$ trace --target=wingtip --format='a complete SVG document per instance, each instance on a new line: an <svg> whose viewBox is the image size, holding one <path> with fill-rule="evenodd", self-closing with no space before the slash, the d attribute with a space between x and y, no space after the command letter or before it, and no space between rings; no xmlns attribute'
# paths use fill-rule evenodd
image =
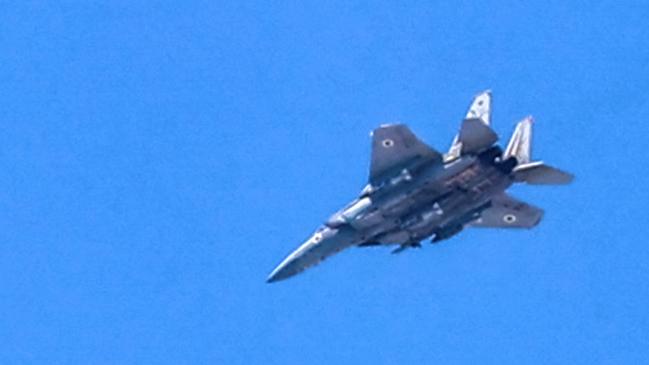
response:
<svg viewBox="0 0 649 365"><path fill-rule="evenodd" d="M574 182L576 177L573 173L564 171L564 172L567 176L566 175L566 180L565 185L570 184Z"/></svg>
<svg viewBox="0 0 649 365"><path fill-rule="evenodd" d="M404 124L400 122L394 122L392 123L383 123L378 126L378 127L371 131L370 130L369 136L372 137L374 136L375 132L379 130L397 126L403 126Z"/></svg>

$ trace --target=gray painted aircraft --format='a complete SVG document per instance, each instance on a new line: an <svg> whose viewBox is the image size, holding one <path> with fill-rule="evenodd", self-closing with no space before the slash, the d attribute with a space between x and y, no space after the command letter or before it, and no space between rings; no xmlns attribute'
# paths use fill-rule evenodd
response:
<svg viewBox="0 0 649 365"><path fill-rule="evenodd" d="M448 152L444 155L423 143L403 124L383 125L373 131L369 182L357 198L329 218L310 238L278 265L268 278L268 282L282 280L297 274L341 250L354 246L396 245L395 254L411 247L421 247L420 241L430 237L434 243L450 238L467 227L532 228L542 219L543 210L513 198L505 192L514 182L538 185L566 184L572 181L573 175L547 165L541 161L531 161L532 117L527 117L518 123L510 140L504 151L495 144L498 138L491 128L491 92L485 91L475 97Z"/></svg>

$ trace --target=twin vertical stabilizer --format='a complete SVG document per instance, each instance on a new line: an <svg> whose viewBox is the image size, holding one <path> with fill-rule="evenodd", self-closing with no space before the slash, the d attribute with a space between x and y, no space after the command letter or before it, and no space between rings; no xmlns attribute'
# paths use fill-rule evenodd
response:
<svg viewBox="0 0 649 365"><path fill-rule="evenodd" d="M474 98L467 112L465 119L478 119L484 124L488 126L491 124L491 100L492 98L490 90L486 90L474 97Z"/></svg>
<svg viewBox="0 0 649 365"><path fill-rule="evenodd" d="M488 147L497 140L497 135L490 129L491 119L491 104L492 98L490 90L486 90L475 96L468 110L459 133L455 137L449 150L445 156L446 161L454 160L463 154L475 152L483 148Z"/></svg>
<svg viewBox="0 0 649 365"><path fill-rule="evenodd" d="M502 158L504 160L512 157L516 158L517 166L513 169L515 181L538 185L553 185L570 183L573 179L573 175L545 164L541 161L532 161L531 149L532 129L533 120L531 116L523 119L517 125Z"/></svg>
<svg viewBox="0 0 649 365"><path fill-rule="evenodd" d="M533 184L567 184L573 180L573 176L568 173L547 165L540 161L533 161L531 147L533 118L529 115L518 123L501 159L504 161L512 158L516 159L517 164L514 170L515 181ZM491 91L487 90L475 96L470 105L459 132L455 137L449 150L444 157L444 161L452 161L465 154L478 153L496 142L497 136L491 128L491 106L492 100Z"/></svg>
<svg viewBox="0 0 649 365"><path fill-rule="evenodd" d="M531 116L528 116L518 123L507 147L503 155L503 161L511 157L515 157L519 164L525 164L531 162L531 148L532 126L533 120Z"/></svg>

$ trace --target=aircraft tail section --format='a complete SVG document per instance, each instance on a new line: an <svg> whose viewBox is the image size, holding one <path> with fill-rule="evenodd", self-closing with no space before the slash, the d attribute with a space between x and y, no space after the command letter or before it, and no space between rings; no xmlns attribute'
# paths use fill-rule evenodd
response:
<svg viewBox="0 0 649 365"><path fill-rule="evenodd" d="M487 128L479 128L483 133L491 130L490 126L491 122L491 104L492 98L490 90L485 90L474 97L469 107L463 122L463 129L465 123L470 120L475 121L469 124L480 125ZM473 152L472 149L476 147L475 144L471 144L474 140L470 141L468 147L466 142L461 138L462 130L460 134L456 135L449 150L445 156L445 160L452 160L460 156L461 154ZM492 138L489 134L486 139ZM468 128L472 130L477 128Z"/></svg>
<svg viewBox="0 0 649 365"><path fill-rule="evenodd" d="M458 136L458 140L461 145L461 150L462 154L479 152L493 145L497 141L498 137L496 133L486 124L485 124L479 119L465 119L463 122Z"/></svg>
<svg viewBox="0 0 649 365"><path fill-rule="evenodd" d="M491 100L492 98L490 90L486 90L475 96L466 114L465 119L478 119L484 124L488 126L491 124Z"/></svg>
<svg viewBox="0 0 649 365"><path fill-rule="evenodd" d="M575 177L571 174L551 166L546 165L542 161L538 161L516 166L513 171L515 181L535 185L560 185L569 184Z"/></svg>
<svg viewBox="0 0 649 365"><path fill-rule="evenodd" d="M525 164L531 162L531 149L532 127L533 120L530 115L519 122L516 127L507 147L503 155L503 161L511 157L515 157L519 164Z"/></svg>
<svg viewBox="0 0 649 365"><path fill-rule="evenodd" d="M533 121L532 117L526 117L518 123L510 141L501 159L505 160L514 156L518 164L513 170L515 181L520 182L537 185L557 185L570 183L573 179L573 175L556 168L547 165L540 161L532 161L531 140L532 142L532 125Z"/></svg>

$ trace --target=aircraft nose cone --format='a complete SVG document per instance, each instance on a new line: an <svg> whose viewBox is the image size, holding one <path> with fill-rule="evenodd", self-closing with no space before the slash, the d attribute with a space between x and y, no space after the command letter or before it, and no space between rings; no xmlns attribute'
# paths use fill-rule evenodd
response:
<svg viewBox="0 0 649 365"><path fill-rule="evenodd" d="M271 283L283 280L288 278L298 273L293 266L294 261L289 261L281 264L271 272L266 281L267 283Z"/></svg>
<svg viewBox="0 0 649 365"><path fill-rule="evenodd" d="M311 239L309 239L296 250L288 256L271 272L266 281L270 283L286 279L299 273L306 264L304 259L308 257L310 252L316 242Z"/></svg>
<svg viewBox="0 0 649 365"><path fill-rule="evenodd" d="M353 243L353 236L355 232L351 228L343 229L334 229L327 227L318 230L314 235L293 252L271 272L266 281L270 283L286 279L298 274L308 268L317 264L329 256L332 255Z"/></svg>
<svg viewBox="0 0 649 365"><path fill-rule="evenodd" d="M279 280L275 275L271 274L271 276L270 274L266 280L267 283L271 283L275 282Z"/></svg>
<svg viewBox="0 0 649 365"><path fill-rule="evenodd" d="M266 281L267 283L271 283L276 282L282 280L286 278L284 275L280 275L280 274L276 272L272 272L268 277Z"/></svg>

